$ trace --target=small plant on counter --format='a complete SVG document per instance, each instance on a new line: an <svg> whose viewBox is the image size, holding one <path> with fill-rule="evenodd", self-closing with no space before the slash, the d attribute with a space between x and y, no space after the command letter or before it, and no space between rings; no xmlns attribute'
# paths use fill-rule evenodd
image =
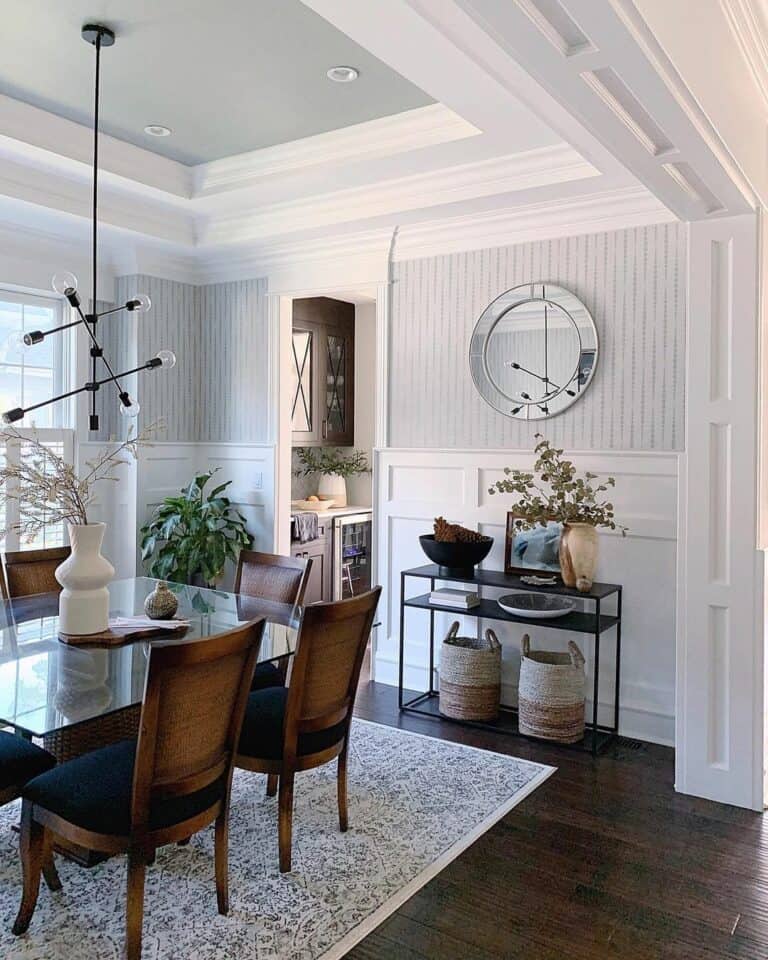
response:
<svg viewBox="0 0 768 960"><path fill-rule="evenodd" d="M205 487L217 471L213 470L197 476L178 496L166 498L156 510L150 522L142 527L142 559L147 564L150 575L159 579L210 586L222 577L227 559L236 562L241 549L251 546L252 536L247 532L245 519L233 506L229 498L223 495L231 480L221 484L206 494Z"/></svg>
<svg viewBox="0 0 768 960"><path fill-rule="evenodd" d="M295 453L300 465L294 472L296 476L305 477L316 475L332 475L341 477L345 479L370 472L370 468L365 453L360 450L354 450L346 456L340 448L319 448L297 447Z"/></svg>
<svg viewBox="0 0 768 960"><path fill-rule="evenodd" d="M520 530L530 530L539 525L545 527L550 520L566 524L583 524L617 530L625 537L628 528L616 523L613 503L601 495L615 486L615 478L609 476L601 480L597 474L587 471L580 478L573 463L563 457L564 451L555 447L540 434L535 434L538 441L535 449L537 457L532 473L509 468L504 469L505 477L489 488L489 494L503 493L519 495L520 499L509 508L515 518L515 526Z"/></svg>

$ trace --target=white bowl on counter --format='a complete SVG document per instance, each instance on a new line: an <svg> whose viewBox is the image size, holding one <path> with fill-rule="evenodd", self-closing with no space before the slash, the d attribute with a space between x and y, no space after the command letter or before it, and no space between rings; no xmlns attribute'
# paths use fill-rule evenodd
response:
<svg viewBox="0 0 768 960"><path fill-rule="evenodd" d="M331 499L326 500L317 500L313 501L307 500L296 500L292 501L292 509L305 511L320 512L327 510L334 505L335 501Z"/></svg>

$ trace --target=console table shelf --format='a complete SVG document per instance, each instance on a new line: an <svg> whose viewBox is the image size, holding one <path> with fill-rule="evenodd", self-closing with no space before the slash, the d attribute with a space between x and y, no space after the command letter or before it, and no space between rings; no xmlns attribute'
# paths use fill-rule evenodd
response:
<svg viewBox="0 0 768 960"><path fill-rule="evenodd" d="M491 620L579 633L592 637L594 645L592 719L585 724L585 738L572 746L596 754L603 749L617 736L619 719L622 586L616 584L594 583L591 592L581 593L558 582L554 585L534 586L523 583L519 576L505 574L500 571L477 569L471 579L444 575L436 564L428 564L401 572L399 687L399 706L401 711L469 726L522 736L518 729L516 708L502 704L499 719L486 723L458 720L446 717L439 712L439 690L434 688L435 664L435 613L447 613L457 617L468 617L480 620ZM419 609L430 613L429 689L406 701L404 682L405 646L405 609ZM574 611L560 618L545 619L517 616L502 609L493 598L482 597L482 587L513 592L536 592L569 597L592 604L594 612ZM434 590L436 581L460 583L477 588L481 603L467 610L429 602L429 594L406 597L406 578L430 580L430 589ZM600 643L602 633L615 630L615 686L612 725L598 723L600 683ZM615 613L608 614L602 611L603 600L615 596Z"/></svg>

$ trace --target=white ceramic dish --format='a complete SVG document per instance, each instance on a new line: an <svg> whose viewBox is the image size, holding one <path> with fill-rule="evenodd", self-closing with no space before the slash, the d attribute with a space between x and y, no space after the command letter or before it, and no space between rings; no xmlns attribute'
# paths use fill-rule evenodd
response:
<svg viewBox="0 0 768 960"><path fill-rule="evenodd" d="M298 500L292 501L292 508L299 510L318 512L321 512L327 510L334 505L335 501L331 499L327 500L319 500L315 501L303 500Z"/></svg>
<svg viewBox="0 0 768 960"><path fill-rule="evenodd" d="M499 606L506 611L517 616L538 619L551 619L566 615L574 609L576 603L572 599L536 593L507 594L498 599Z"/></svg>

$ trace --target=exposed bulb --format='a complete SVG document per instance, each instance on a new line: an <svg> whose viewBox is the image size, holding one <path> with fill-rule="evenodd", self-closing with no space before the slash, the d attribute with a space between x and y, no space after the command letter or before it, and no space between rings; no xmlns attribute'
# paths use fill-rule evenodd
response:
<svg viewBox="0 0 768 960"><path fill-rule="evenodd" d="M156 356L161 361L161 365L163 368L170 369L176 365L176 357L175 353L169 350L163 349L158 352Z"/></svg>
<svg viewBox="0 0 768 960"><path fill-rule="evenodd" d="M65 296L77 290L77 279L75 275L65 270L54 275L52 279L52 286L53 290L63 296Z"/></svg>
<svg viewBox="0 0 768 960"><path fill-rule="evenodd" d="M144 294L139 294L128 299L127 308L133 312L147 312L150 310L152 305L150 297Z"/></svg>
<svg viewBox="0 0 768 960"><path fill-rule="evenodd" d="M137 400L131 400L130 406L126 406L123 402L120 402L119 407L120 414L124 417L130 419L137 417L140 411L140 406Z"/></svg>

